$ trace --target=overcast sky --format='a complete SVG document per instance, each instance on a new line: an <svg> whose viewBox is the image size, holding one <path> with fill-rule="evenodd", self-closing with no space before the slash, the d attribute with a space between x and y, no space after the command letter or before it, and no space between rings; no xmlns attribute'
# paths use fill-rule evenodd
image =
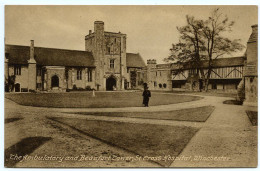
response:
<svg viewBox="0 0 260 171"><path fill-rule="evenodd" d="M105 22L105 31L120 32L127 34L127 52L135 53L139 52L146 62L147 59L157 59L158 63L162 63L162 59L168 56L171 44L178 42L179 36L176 27L186 25L185 15L192 15L199 19L204 19L208 17L210 13L214 8L219 7L222 13L227 15L231 20L236 21L232 32L227 35L232 39L241 39L241 43L245 45L251 33L251 25L257 24L257 6L5 6L5 44L29 45L31 39L35 40L35 46L57 48L80 50L84 50L84 39L90 30L94 30L94 21L99 20ZM242 55L245 51L233 55L235 56Z"/></svg>

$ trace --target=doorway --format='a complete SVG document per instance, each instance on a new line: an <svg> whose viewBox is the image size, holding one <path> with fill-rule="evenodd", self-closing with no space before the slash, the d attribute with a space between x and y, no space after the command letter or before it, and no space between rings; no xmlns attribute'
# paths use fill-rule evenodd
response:
<svg viewBox="0 0 260 171"><path fill-rule="evenodd" d="M57 87L59 87L59 77L56 75L54 75L51 80L51 86L52 88Z"/></svg>
<svg viewBox="0 0 260 171"><path fill-rule="evenodd" d="M15 92L20 92L20 84L18 83L16 83L14 87L15 87Z"/></svg>
<svg viewBox="0 0 260 171"><path fill-rule="evenodd" d="M106 90L109 91L113 91L116 87L116 80L113 76L109 76L111 77L107 78L106 83Z"/></svg>

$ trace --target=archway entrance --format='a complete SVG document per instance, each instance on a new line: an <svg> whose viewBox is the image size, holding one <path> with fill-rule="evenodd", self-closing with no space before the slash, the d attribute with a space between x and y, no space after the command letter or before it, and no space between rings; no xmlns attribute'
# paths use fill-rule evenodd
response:
<svg viewBox="0 0 260 171"><path fill-rule="evenodd" d="M52 89L54 87L59 87L59 77L56 75L54 75L51 80L51 85Z"/></svg>
<svg viewBox="0 0 260 171"><path fill-rule="evenodd" d="M106 90L109 91L113 91L116 86L116 79L114 77L110 76L111 77L107 78L106 83Z"/></svg>

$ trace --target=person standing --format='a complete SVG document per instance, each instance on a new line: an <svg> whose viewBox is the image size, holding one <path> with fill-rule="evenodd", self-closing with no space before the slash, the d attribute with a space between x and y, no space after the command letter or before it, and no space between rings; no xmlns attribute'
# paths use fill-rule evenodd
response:
<svg viewBox="0 0 260 171"><path fill-rule="evenodd" d="M150 96L151 98L151 92L147 89L150 88L146 85L144 85L143 98L143 105L146 107L148 107L149 101Z"/></svg>

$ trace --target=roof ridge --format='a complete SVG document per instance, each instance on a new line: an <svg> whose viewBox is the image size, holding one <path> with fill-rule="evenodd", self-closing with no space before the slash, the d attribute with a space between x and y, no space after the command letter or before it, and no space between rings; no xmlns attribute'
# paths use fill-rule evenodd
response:
<svg viewBox="0 0 260 171"><path fill-rule="evenodd" d="M57 50L72 51L86 52L90 53L92 52L82 50L78 50L68 49L56 48L44 47L34 46L34 48L50 49L51 49L55 50L53 49ZM11 46L16 46L25 47L29 47L31 46L21 45L16 45L10 44L6 44L4 45Z"/></svg>
<svg viewBox="0 0 260 171"><path fill-rule="evenodd" d="M125 52L128 54L134 54L139 55L137 54L141 55L138 53L137 53Z"/></svg>

